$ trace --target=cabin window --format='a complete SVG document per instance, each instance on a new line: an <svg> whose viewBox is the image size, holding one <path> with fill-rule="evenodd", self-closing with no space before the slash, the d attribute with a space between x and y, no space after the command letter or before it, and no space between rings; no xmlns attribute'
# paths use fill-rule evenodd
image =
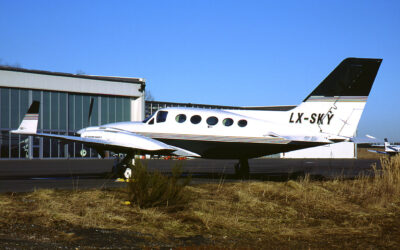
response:
<svg viewBox="0 0 400 250"><path fill-rule="evenodd" d="M192 122L190 123L196 124L200 123L202 119L201 118L199 115L196 115L192 116L190 120Z"/></svg>
<svg viewBox="0 0 400 250"><path fill-rule="evenodd" d="M233 120L231 118L228 118L224 119L222 123L223 123L223 125L227 126L231 126L233 124Z"/></svg>
<svg viewBox="0 0 400 250"><path fill-rule="evenodd" d="M186 121L186 115L184 114L181 114L177 115L175 119L178 123L182 123Z"/></svg>
<svg viewBox="0 0 400 250"><path fill-rule="evenodd" d="M239 119L238 124L239 127L243 127L247 126L247 120L240 120Z"/></svg>
<svg viewBox="0 0 400 250"><path fill-rule="evenodd" d="M167 111L160 111L157 113L156 122L159 123L165 122L167 117L168 113Z"/></svg>
<svg viewBox="0 0 400 250"><path fill-rule="evenodd" d="M150 120L148 124L150 125L154 124L154 118Z"/></svg>
<svg viewBox="0 0 400 250"><path fill-rule="evenodd" d="M216 125L218 122L218 118L214 116L212 116L208 118L207 119L206 121L208 125Z"/></svg>

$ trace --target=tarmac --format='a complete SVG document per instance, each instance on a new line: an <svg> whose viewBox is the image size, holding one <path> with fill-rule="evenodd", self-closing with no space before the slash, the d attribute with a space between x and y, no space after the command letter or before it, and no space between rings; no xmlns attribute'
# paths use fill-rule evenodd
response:
<svg viewBox="0 0 400 250"><path fill-rule="evenodd" d="M38 189L50 188L55 189L69 189L73 190L82 189L124 187L125 183L117 183L110 175L114 159L49 159L47 160L0 160L0 192L29 192ZM379 169L380 165L379 160L359 159L293 159L263 158L249 160L250 170L250 180L284 181L308 174L315 179L330 179L338 177L353 178L360 174L372 174L372 165L376 164ZM192 184L218 182L223 181L243 181L234 174L234 165L238 162L234 160L217 160L192 159L188 160L140 160L151 171L158 171L169 174L174 165L181 164L185 175L190 174L192 178Z"/></svg>

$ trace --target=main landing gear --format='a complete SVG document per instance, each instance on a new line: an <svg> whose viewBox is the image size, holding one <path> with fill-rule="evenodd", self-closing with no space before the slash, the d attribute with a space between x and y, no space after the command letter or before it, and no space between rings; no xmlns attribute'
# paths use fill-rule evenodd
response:
<svg viewBox="0 0 400 250"><path fill-rule="evenodd" d="M128 154L121 160L118 154L117 156L116 156L112 171L113 174L118 178L128 179L132 177L132 171L131 166L134 165L134 154Z"/></svg>
<svg viewBox="0 0 400 250"><path fill-rule="evenodd" d="M248 159L241 159L240 158L239 163L235 164L235 173L237 177L244 179L248 179L250 175Z"/></svg>

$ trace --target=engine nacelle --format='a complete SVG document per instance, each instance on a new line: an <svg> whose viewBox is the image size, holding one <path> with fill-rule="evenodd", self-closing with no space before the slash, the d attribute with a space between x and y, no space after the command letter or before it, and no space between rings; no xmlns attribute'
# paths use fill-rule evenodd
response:
<svg viewBox="0 0 400 250"><path fill-rule="evenodd" d="M86 131L82 131L81 134L80 134L82 138L97 139L101 140L112 141L114 137L114 134L115 133L102 130L84 130Z"/></svg>
<svg viewBox="0 0 400 250"><path fill-rule="evenodd" d="M127 147L129 148L147 151L173 151L177 150L168 145L156 140L134 133L124 131L114 130L109 129L105 130L97 129L99 130L81 130L81 137L84 138L96 140L96 143L102 143L117 146Z"/></svg>

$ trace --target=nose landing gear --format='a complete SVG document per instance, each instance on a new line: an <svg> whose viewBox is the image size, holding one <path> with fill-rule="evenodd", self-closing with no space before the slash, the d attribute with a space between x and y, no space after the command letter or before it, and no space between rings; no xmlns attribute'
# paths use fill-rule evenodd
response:
<svg viewBox="0 0 400 250"><path fill-rule="evenodd" d="M116 160L114 163L112 171L113 175L114 175L118 178L128 179L132 177L132 170L130 166L134 165L134 154L127 154L121 161L119 156L116 156Z"/></svg>

